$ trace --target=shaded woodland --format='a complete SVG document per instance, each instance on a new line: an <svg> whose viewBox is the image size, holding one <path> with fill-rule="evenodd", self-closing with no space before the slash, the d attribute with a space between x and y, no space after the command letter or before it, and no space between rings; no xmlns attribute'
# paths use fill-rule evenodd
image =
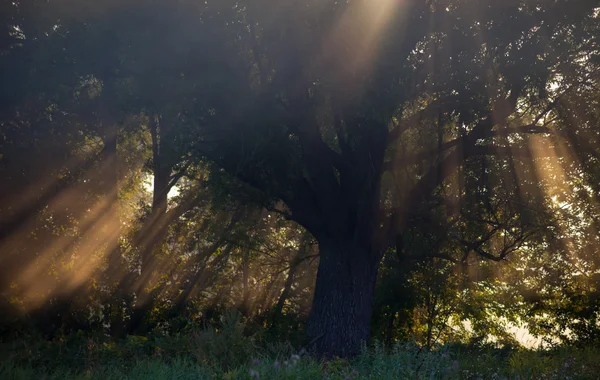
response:
<svg viewBox="0 0 600 380"><path fill-rule="evenodd" d="M245 334L259 334L264 340L289 341L328 357L352 357L374 338L389 347L397 342L414 342L427 348L439 343L493 342L501 346L523 344L513 330L520 327L547 345L599 346L600 334L600 2L595 0L293 0L2 1L0 13L0 335L5 341L34 332L47 339L93 330L117 338L184 332L191 326L212 325L236 311L245 320Z"/></svg>

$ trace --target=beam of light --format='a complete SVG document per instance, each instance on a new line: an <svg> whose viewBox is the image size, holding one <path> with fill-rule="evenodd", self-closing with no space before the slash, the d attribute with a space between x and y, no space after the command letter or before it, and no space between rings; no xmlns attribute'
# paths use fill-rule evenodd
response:
<svg viewBox="0 0 600 380"><path fill-rule="evenodd" d="M121 230L118 214L118 204L114 201L116 197L110 195L97 202L89 209L77 215L78 223L73 234L64 234L57 236L53 242L36 254L35 260L29 263L18 275L15 281L18 287L20 297L25 300L29 307L34 308L44 301L42 295L61 294L72 294L80 290L105 261L105 254L115 249ZM49 210L56 209L57 205L68 204L70 199L80 196L77 189L71 189L62 193L48 205ZM113 195L117 191L113 188Z"/></svg>
<svg viewBox="0 0 600 380"><path fill-rule="evenodd" d="M2 208L11 209L11 214L8 220L2 220L2 229L8 231L13 235L17 233L37 213L40 208L47 206L48 203L55 201L60 194L72 188L65 177L69 176L73 173L78 173L81 171L88 171L100 154L95 152L89 152L82 157L73 157L67 162L61 164L61 172L54 175L51 175L43 181L38 181L31 184L25 192L19 194L15 194L10 200L7 199L6 205L2 204ZM4 243L2 237L8 238L11 236L2 236L0 239L0 245Z"/></svg>
<svg viewBox="0 0 600 380"><path fill-rule="evenodd" d="M402 22L401 18L396 17L405 0L386 0L364 1L351 1L337 21L323 43L321 50L321 59L324 64L330 66L335 82L343 82L347 89L358 89L369 72L381 46L384 31L392 19L396 22ZM394 36L399 39L403 36Z"/></svg>

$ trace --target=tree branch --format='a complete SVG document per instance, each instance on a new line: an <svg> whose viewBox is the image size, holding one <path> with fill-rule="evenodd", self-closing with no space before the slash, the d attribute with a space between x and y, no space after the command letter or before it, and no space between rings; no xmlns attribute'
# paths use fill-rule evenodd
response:
<svg viewBox="0 0 600 380"><path fill-rule="evenodd" d="M408 118L399 120L392 128L388 134L388 138L387 142L388 146L394 142L409 128L417 124L423 120L438 114L438 109L440 105L440 101L431 101L425 108L421 110L416 112Z"/></svg>

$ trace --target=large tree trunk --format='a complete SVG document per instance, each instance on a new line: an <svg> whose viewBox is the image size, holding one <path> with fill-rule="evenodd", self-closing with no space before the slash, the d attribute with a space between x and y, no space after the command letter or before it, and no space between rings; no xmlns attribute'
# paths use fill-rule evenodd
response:
<svg viewBox="0 0 600 380"><path fill-rule="evenodd" d="M361 346L369 341L374 293L380 254L369 248L362 247L353 242L352 238L341 240L319 240L320 259L311 314L308 322L307 333L316 346L317 352L326 357L348 357L360 353Z"/></svg>

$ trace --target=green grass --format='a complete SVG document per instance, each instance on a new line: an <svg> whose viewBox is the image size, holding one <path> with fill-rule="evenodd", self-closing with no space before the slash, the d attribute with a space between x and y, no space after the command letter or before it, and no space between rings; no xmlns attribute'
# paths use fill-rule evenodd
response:
<svg viewBox="0 0 600 380"><path fill-rule="evenodd" d="M411 344L398 344L390 351L377 344L365 349L361 355L349 361L340 359L324 362L307 355L297 356L289 343L258 343L254 339L231 335L231 331L219 332L212 331L169 337L133 337L120 341L112 341L104 337L85 337L81 335L51 342L27 340L4 343L0 346L3 354L0 360L0 379L253 379L406 379L600 379L600 349L559 349L551 351L505 350L459 346L445 346L429 352Z"/></svg>
<svg viewBox="0 0 600 380"><path fill-rule="evenodd" d="M81 332L64 336L48 341L37 336L13 337L10 341L0 342L0 379L97 379L101 380L122 379L295 379L322 379L339 380L364 379L600 379L600 347L584 349L566 348L543 351L509 348L476 347L461 345L447 345L428 351L412 343L398 343L390 350L377 343L364 348L362 354L350 360L321 361L306 353L299 355L290 342L274 342L259 331L247 337L245 326L239 317L232 316L223 320L219 328L192 328L175 335L152 335L148 337L130 336L126 339L114 340L104 335Z"/></svg>

